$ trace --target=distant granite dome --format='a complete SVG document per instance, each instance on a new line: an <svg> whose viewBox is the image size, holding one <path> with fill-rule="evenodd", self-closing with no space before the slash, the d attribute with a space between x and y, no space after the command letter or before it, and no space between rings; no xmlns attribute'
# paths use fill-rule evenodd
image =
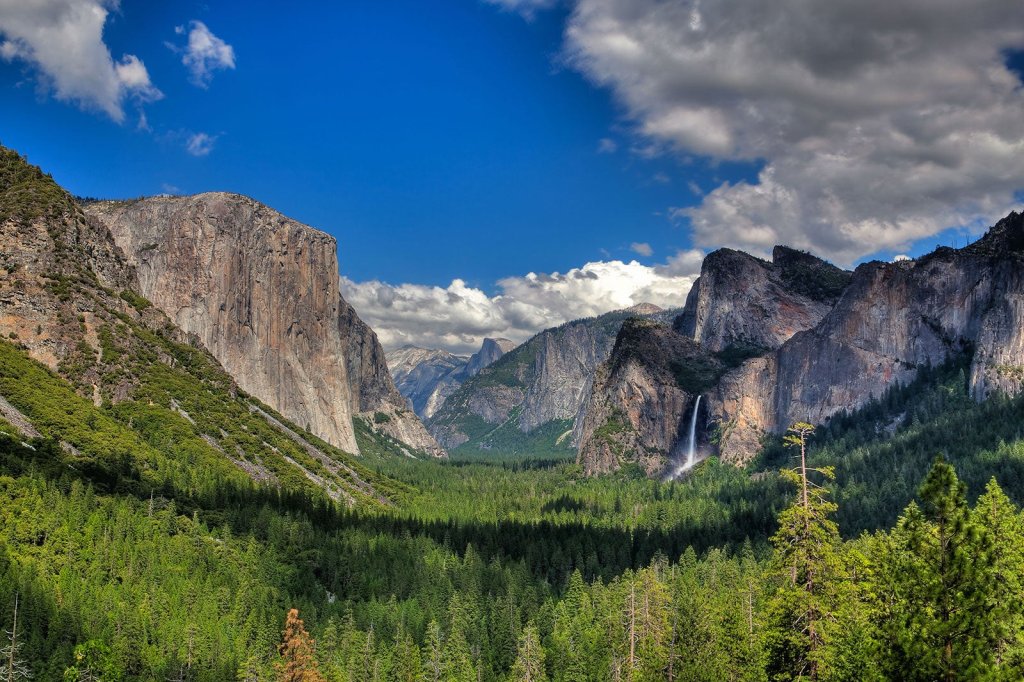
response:
<svg viewBox="0 0 1024 682"><path fill-rule="evenodd" d="M624 310L625 312L637 315L655 315L664 312L664 309L658 306L648 302L642 302Z"/></svg>
<svg viewBox="0 0 1024 682"><path fill-rule="evenodd" d="M413 346L406 346L387 353L387 362L398 389L409 401L414 411L423 419L429 419L440 409L446 399L465 381L500 358L505 353L514 348L516 344L510 340L485 338L479 351L469 357L455 355L440 349L424 349Z"/></svg>
<svg viewBox="0 0 1024 682"><path fill-rule="evenodd" d="M511 432L506 440L527 440L526 436L537 433L545 434L543 442L530 441L535 447L548 448L561 444L567 449L575 442L574 428L579 426L595 370L609 355L620 327L629 318L665 315L665 310L649 304L641 304L627 310L616 311L593 318L572 321L541 332L523 344L508 351L453 392L427 422L428 427L441 444L450 449L462 446L492 451L496 446L490 439L498 429ZM486 341L482 352L489 349Z"/></svg>

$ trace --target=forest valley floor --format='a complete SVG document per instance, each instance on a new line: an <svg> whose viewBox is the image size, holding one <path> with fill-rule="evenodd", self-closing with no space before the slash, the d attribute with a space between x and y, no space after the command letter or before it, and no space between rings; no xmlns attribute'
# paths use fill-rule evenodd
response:
<svg viewBox="0 0 1024 682"><path fill-rule="evenodd" d="M721 680L1024 679L1024 524L1024 397L996 397L979 404L968 396L965 357L922 371L911 385L895 387L861 409L806 434L807 470L800 469L800 444L773 439L745 471L709 458L684 479L664 484L629 466L608 477L586 478L571 460L467 458L444 463L399 457L361 431L361 475L377 482L393 504L338 505L315 492L258 487L197 459L197 470L173 461L175 442L166 422L147 424L147 412L76 400L72 391L5 341L0 343L0 393L40 424L57 424L62 414L97 433L96 452L70 452L54 437L24 439L0 419L0 626L0 679L75 680ZM106 447L112 440L130 436L149 449L144 458Z"/></svg>

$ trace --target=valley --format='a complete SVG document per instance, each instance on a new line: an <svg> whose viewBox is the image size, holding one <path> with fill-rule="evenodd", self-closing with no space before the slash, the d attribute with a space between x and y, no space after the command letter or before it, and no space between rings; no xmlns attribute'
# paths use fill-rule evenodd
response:
<svg viewBox="0 0 1024 682"><path fill-rule="evenodd" d="M802 252L777 246L771 262L728 249L709 254L682 310L645 305L554 326L519 344L489 337L473 357L409 347L388 351L339 292L335 241L244 196L221 193L122 201L78 201L15 151L2 148L0 178L0 603L7 672L24 669L43 680L274 680L288 664L302 666L306 680L715 680L820 679L970 679L976 672L1013 680L1024 667L1024 455L1021 323L1024 219L1012 213L972 245L897 263L866 262L850 273ZM310 647L311 657L288 659L280 646L286 616L293 648ZM940 617L953 599L958 616ZM819 623L814 637L799 622Z"/></svg>

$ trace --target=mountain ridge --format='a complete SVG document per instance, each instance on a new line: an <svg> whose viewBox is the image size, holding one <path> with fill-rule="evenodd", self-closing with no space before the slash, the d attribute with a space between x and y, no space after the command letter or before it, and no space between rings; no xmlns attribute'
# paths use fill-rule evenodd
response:
<svg viewBox="0 0 1024 682"><path fill-rule="evenodd" d="M912 381L920 367L934 366L964 353L972 354L969 377L972 392L979 401L994 392L1018 393L1024 383L1024 218L1014 211L991 228L981 239L959 250L941 247L919 259L886 263L872 260L847 273L814 256L785 247L776 247L771 262L726 248L709 254L680 314L673 323L674 341L665 329L630 330L631 337L619 338L612 356L600 370L588 403L600 406L581 433L578 460L590 474L610 471L637 460L651 476L664 469L678 452L683 434L677 430L674 442L644 423L644 415L631 408L640 395L647 414L659 415L668 425L678 425L700 394L708 399L701 407L698 439L728 462L744 465L760 450L764 436L779 433L797 420L822 425L837 413L858 408L893 385ZM664 372L663 358L644 357L637 349L661 342L665 357L700 349L669 373ZM630 374L614 371L631 363L635 365Z"/></svg>
<svg viewBox="0 0 1024 682"><path fill-rule="evenodd" d="M54 181L13 151L0 147L0 204L7 209L0 225L0 253L6 276L0 279L0 380L5 418L25 436L42 436L60 445L62 460L47 465L66 466L105 489L151 490L175 485L188 495L208 494L216 486L267 487L345 505L392 503L389 482L367 471L349 455L317 439L244 392L195 337L182 330L138 292L138 275L103 224L84 213Z"/></svg>
<svg viewBox="0 0 1024 682"><path fill-rule="evenodd" d="M628 309L567 322L545 330L503 355L499 360L466 382L448 398L442 407L426 424L441 444L450 449L488 453L511 447L519 454L530 448L539 448L546 453L569 457L576 442L570 438L580 420L596 367L610 353L620 326L627 319L638 314ZM654 306L642 306L648 316L667 315L666 311ZM542 435L532 439L531 433Z"/></svg>

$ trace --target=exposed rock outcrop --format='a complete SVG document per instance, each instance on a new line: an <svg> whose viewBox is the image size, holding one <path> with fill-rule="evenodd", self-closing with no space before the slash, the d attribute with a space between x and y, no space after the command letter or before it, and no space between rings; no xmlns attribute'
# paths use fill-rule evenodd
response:
<svg viewBox="0 0 1024 682"><path fill-rule="evenodd" d="M618 330L626 319L637 316L653 317L665 314L660 308L647 304L641 308L614 312L594 318L574 321L544 331L504 355L452 394L441 409L429 420L428 425L435 437L448 449L467 444L490 450L489 433L508 422L523 435L530 434L549 424L556 423L560 425L557 431L550 434L551 445L558 439L564 439L567 448L570 442L565 432L572 429L590 392L595 370L610 355Z"/></svg>
<svg viewBox="0 0 1024 682"><path fill-rule="evenodd" d="M386 353L387 363L397 388L408 400L414 411L422 418L426 419L433 415L443 402L443 400L462 383L452 377L466 366L469 357L456 355L440 349L426 349L413 346L405 346Z"/></svg>
<svg viewBox="0 0 1024 682"><path fill-rule="evenodd" d="M995 390L1016 394L1024 382L1024 217L1015 213L1002 220L979 241L960 250L941 248L919 260L890 263L872 262L860 266L839 303L814 329L795 335L762 366L744 366L717 388L711 402L714 415L726 425L720 451L725 459L743 463L755 453L751 445L763 432L778 432L796 420L821 423L840 410L856 408L897 381L910 381L921 366L938 364L953 355L973 351L970 380L973 394L981 400Z"/></svg>
<svg viewBox="0 0 1024 682"><path fill-rule="evenodd" d="M484 338L481 349L469 357L454 355L443 350L424 349L408 346L387 353L388 365L399 391L410 401L415 412L423 419L429 419L439 411L445 400L468 379L476 375L515 347L515 343L505 338Z"/></svg>
<svg viewBox="0 0 1024 682"><path fill-rule="evenodd" d="M648 328L649 340L633 338L632 348L650 347L652 354L634 368L616 354L629 349L619 342L589 399L591 407L580 437L580 459L588 471L603 471L621 461L637 461L650 471L653 453L673 452L664 440L691 406L681 406L675 390L681 379L707 399L708 421L718 422L719 453L724 460L743 464L756 454L765 433L779 433L796 421L823 423L839 411L858 408L896 382L910 382L921 367L938 364L953 356L972 354L970 388L979 401L995 391L1015 393L1024 388L1024 217L1013 212L974 244L959 250L941 248L919 260L862 264L851 276L806 254L778 247L771 264L731 250L711 253L675 327L685 342ZM665 430L635 429L638 437L613 460L600 438L615 426L614 414L629 414L630 401L638 401L665 421ZM672 379L663 370L663 358L671 345L689 358ZM714 372L708 372L711 360L721 363ZM636 338L641 329L629 330Z"/></svg>
<svg viewBox="0 0 1024 682"><path fill-rule="evenodd" d="M723 249L710 253L702 265L701 274L689 292L684 310L673 322L674 334L657 325L624 326L606 367L601 368L577 424L578 460L590 474L616 469L625 461L638 461L649 474L665 468L685 445L687 420L697 396L714 390L719 384L734 385L741 376L754 394L774 366L769 355L795 334L816 327L835 304L850 279L850 273L806 253L776 246L771 263L735 250ZM756 447L757 431L736 430L734 442ZM743 410L736 406L734 427L745 420L760 421L747 415L754 408L745 404ZM744 373L726 373L742 364ZM664 423L660 429L652 425L658 418ZM702 407L700 416L706 419L708 412Z"/></svg>
<svg viewBox="0 0 1024 682"><path fill-rule="evenodd" d="M440 454L440 449L394 388L377 338L339 295L337 244L332 237L292 220L247 197L225 193L209 193L188 197L157 197L135 201L90 203L86 210L104 223L137 271L140 291L187 333L194 334L246 391L328 442L350 452L359 453L352 419L360 413L387 412L389 420L374 420L410 446Z"/></svg>
<svg viewBox="0 0 1024 682"><path fill-rule="evenodd" d="M777 348L794 334L814 327L830 310L849 281L851 274L813 256L780 246L774 249L772 263L738 251L722 248L709 254L702 265L701 274L692 287L682 314L677 319L675 328L710 352L721 352L730 347L739 347L756 351L765 351Z"/></svg>
<svg viewBox="0 0 1024 682"><path fill-rule="evenodd" d="M465 371L466 377L471 377L476 375L485 368L491 365L514 348L517 345L509 339L499 338L485 338L482 343L480 350L473 354L469 359L466 365Z"/></svg>
<svg viewBox="0 0 1024 682"><path fill-rule="evenodd" d="M161 485L195 466L196 481L209 474L235 482L238 474L260 484L308 492L315 486L335 501L350 504L392 504L372 483L373 475L355 465L347 455L266 411L253 397L244 394L193 333L189 335L139 293L138 275L103 223L88 214L49 177L10 150L0 147L0 296L0 335L4 336L0 415L25 436L57 439L73 467L84 473L97 463L116 457L119 472L133 469L140 482ZM100 429L51 418L58 399L49 391L63 391L63 382L104 409L88 412ZM18 345L28 356L48 366L61 378L37 389L30 376L41 371L31 363L19 361L20 351L10 345ZM380 437L372 437L386 450L394 449ZM68 415L82 408L69 400ZM216 462L221 458L231 463L223 469Z"/></svg>
<svg viewBox="0 0 1024 682"><path fill-rule="evenodd" d="M0 335L22 345L32 357L56 371L62 367L74 368L72 379L81 392L100 382L94 366L101 349L99 326L112 322L110 309L135 318L141 314L117 294L137 286L134 272L104 226L83 213L70 196L39 169L30 165L15 152L0 146L0 291Z"/></svg>
<svg viewBox="0 0 1024 682"><path fill-rule="evenodd" d="M667 325L644 319L630 319L623 324L610 358L597 369L591 397L582 417L582 440L577 459L588 475L613 471L628 461L636 462L651 476L665 468L685 438L688 424L685 414L696 395L693 388L685 386L687 378L679 375L696 360L707 363L707 371L716 372L720 365L715 361L706 361L701 347Z"/></svg>

